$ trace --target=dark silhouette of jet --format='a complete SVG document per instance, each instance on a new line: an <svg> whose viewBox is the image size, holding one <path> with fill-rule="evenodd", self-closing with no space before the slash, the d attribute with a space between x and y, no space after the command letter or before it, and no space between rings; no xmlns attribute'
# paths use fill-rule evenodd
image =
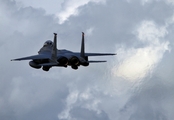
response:
<svg viewBox="0 0 174 120"><path fill-rule="evenodd" d="M92 61L88 60L88 57L91 56L100 56L111 55L115 55L117 54L107 53L85 53L85 52L84 33L82 31L82 38L81 47L81 51L79 52L74 52L67 50L64 49L62 50L57 49L57 35L58 34L54 33L54 40L53 42L49 40L44 43L43 47L39 50L38 55L36 55L20 58L10 60L13 61L27 60L31 60L29 63L30 66L34 68L39 69L41 68L45 71L50 71L48 70L52 67L65 67L70 66L74 69L77 70L80 65L84 66L88 66L90 63L94 63L107 62L105 61Z"/></svg>

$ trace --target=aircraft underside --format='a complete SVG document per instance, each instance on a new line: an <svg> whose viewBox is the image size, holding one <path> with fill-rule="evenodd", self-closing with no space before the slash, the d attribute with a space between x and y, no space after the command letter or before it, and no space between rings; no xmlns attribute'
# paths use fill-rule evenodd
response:
<svg viewBox="0 0 174 120"><path fill-rule="evenodd" d="M65 68L69 66L71 66L72 69L77 70L80 65L84 66L88 66L89 64L87 61L83 62L82 62L77 58L79 57L74 56L69 59L65 57L61 57L57 60L58 64L56 65L45 65L48 64L51 62L49 59L33 60L29 62L29 64L32 68L39 69L41 68L45 71L50 71L48 70L52 67L65 67Z"/></svg>

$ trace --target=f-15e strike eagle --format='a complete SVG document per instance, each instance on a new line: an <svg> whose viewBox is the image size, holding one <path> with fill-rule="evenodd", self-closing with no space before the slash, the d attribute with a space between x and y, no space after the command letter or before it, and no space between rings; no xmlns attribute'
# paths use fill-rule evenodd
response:
<svg viewBox="0 0 174 120"><path fill-rule="evenodd" d="M13 61L27 60L31 60L29 63L30 66L34 68L38 69L42 68L45 71L50 71L48 70L52 67L64 67L71 66L73 70L74 68L76 71L80 65L84 66L88 66L90 62L91 63L107 62L105 61L92 61L88 60L88 57L91 56L100 56L111 55L115 55L117 54L107 53L85 53L85 52L84 33L82 31L82 33L81 52L74 52L67 50L61 50L57 49L57 35L58 34L54 33L54 39L53 43L51 40L46 41L41 49L39 50L38 55L36 55L20 58L10 60Z"/></svg>

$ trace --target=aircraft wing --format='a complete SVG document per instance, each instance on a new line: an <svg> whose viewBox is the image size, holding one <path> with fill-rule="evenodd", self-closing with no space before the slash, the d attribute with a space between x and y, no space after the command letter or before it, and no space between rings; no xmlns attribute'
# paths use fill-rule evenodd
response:
<svg viewBox="0 0 174 120"><path fill-rule="evenodd" d="M85 53L85 56L104 56L111 55L115 55L117 54L109 53Z"/></svg>
<svg viewBox="0 0 174 120"><path fill-rule="evenodd" d="M37 54L39 55L35 55L21 58L13 59L10 61L16 61L25 60L29 60L34 59L32 60L37 59L50 59L52 57L50 55L42 54Z"/></svg>

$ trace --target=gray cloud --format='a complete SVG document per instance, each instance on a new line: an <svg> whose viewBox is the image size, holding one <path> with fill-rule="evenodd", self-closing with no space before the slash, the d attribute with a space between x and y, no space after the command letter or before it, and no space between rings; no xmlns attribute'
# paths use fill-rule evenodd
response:
<svg viewBox="0 0 174 120"><path fill-rule="evenodd" d="M104 3L100 4L94 2L90 2L82 6L77 9L79 14L75 16L69 16L68 20L62 24L58 24L59 20L53 14L49 16L43 8L25 7L18 6L15 1L7 0L6 1L0 0L0 17L2 20L0 23L0 52L1 56L0 97L0 119L10 119L15 120L28 119L56 119L75 119L80 120L91 119L120 120L118 119L131 120L148 119L152 120L163 119L165 120L173 118L173 101L174 97L172 94L174 84L173 79L173 42L173 6L170 1L159 1L153 0L146 2L135 0L124 1L116 0L109 0ZM10 62L10 59L29 55L36 54L39 49L42 45L44 41L53 37L52 32L58 32L58 48L66 48L75 51L79 51L80 47L81 33L83 30L86 34L86 51L91 52L116 52L119 54L114 57L106 57L100 59L108 59L108 63L104 64L92 64L86 68L80 67L78 71L74 71L69 68L65 69L61 68L53 68L47 73L40 70L31 69L28 65L28 61L14 62ZM130 72L135 71L137 66L149 65L147 60L152 61L152 69L143 76L133 80L120 76L114 71L124 67L130 70ZM123 64L126 59L130 64L132 60L135 65L129 64ZM147 53L147 59L141 59L146 55L142 53ZM158 51L154 52L159 46L162 48ZM149 52L146 52L147 48L151 48ZM126 72L121 71L122 75ZM136 72L138 76L141 73ZM99 59L101 58L90 58L93 59ZM141 51L139 56L138 51ZM139 57L134 57L136 55Z"/></svg>

